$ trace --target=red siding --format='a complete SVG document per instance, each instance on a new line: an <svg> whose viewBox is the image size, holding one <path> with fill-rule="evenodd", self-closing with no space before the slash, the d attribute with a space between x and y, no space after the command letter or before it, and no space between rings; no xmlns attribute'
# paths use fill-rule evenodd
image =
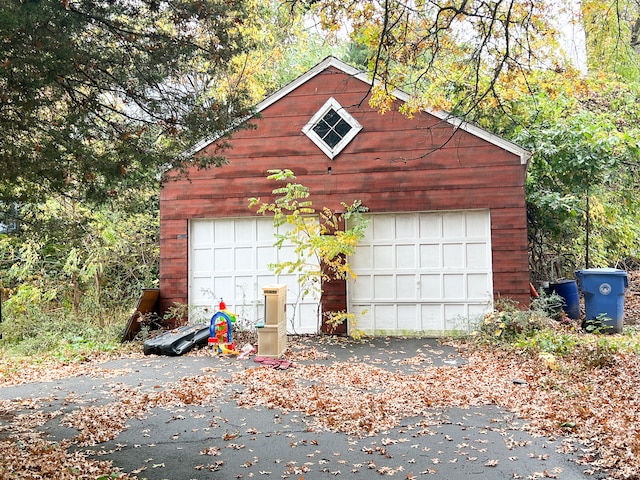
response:
<svg viewBox="0 0 640 480"><path fill-rule="evenodd" d="M310 188L314 205L340 209L340 203L359 199L374 212L431 211L487 208L491 210L494 296L507 296L527 305L529 298L529 281L524 187L525 167L518 156L425 113L410 119L393 110L382 115L368 107L369 85L338 70L328 68L261 112L261 118L254 121L258 129L238 131L230 142L231 148L224 153L230 164L202 171L191 171L190 180L167 181L161 192L161 261L160 270L161 310L175 302L187 303L187 219L255 215L248 208L248 198L255 197L269 198L275 184L265 178L267 170L289 168L297 175L298 181ZM329 97L335 97L363 126L363 130L334 160L330 160L300 130ZM347 306L342 299L342 287L330 285L334 300L324 300Z"/></svg>
<svg viewBox="0 0 640 480"><path fill-rule="evenodd" d="M337 281L323 282L322 312L347 311L347 302L346 283L343 281ZM323 320L322 325L322 331L326 333L335 334L346 334L348 330L346 322L338 325L334 328L330 328Z"/></svg>

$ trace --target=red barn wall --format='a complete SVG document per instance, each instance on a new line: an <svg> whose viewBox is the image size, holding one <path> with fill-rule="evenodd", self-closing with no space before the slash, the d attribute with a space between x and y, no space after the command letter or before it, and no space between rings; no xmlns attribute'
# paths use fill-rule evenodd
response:
<svg viewBox="0 0 640 480"><path fill-rule="evenodd" d="M256 215L248 207L249 197L270 198L275 184L265 178L269 169L291 169L301 183L309 187L314 205L340 209L340 202L350 203L359 198L373 213L386 212L487 209L491 210L494 297L508 297L528 305L529 282L524 184L526 167L518 156L426 113L417 114L410 119L395 110L382 114L368 106L369 85L337 69L328 68L263 110L260 118L252 121L258 128L236 132L225 155L230 163L221 167L191 172L189 180L167 181L161 191L160 266L161 311L176 302L187 303L188 283L188 219ZM355 118L363 125L363 129L333 161L302 133L301 129L330 97L334 97Z"/></svg>

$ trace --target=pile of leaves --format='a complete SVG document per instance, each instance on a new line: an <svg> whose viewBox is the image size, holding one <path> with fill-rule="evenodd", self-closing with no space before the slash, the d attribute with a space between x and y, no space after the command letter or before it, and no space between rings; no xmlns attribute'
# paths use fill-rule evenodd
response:
<svg viewBox="0 0 640 480"><path fill-rule="evenodd" d="M587 366L580 352L550 361L543 355L518 354L513 351L482 348L468 352L468 364L453 368L447 366L428 368L409 374L391 371L364 363L335 363L331 366L301 365L288 372L262 368L249 369L237 374L233 381L245 385L245 389L236 395L238 404L247 408L262 406L288 411L301 411L310 419L311 428L325 428L353 435L377 435L397 426L403 418L421 416L427 419L435 417L436 412L444 408L497 405L512 411L525 420L525 428L536 435L569 437L563 446L566 452L579 452L579 460L593 472L604 470L616 478L631 478L640 468L640 392L636 387L640 366L637 354L616 354L613 362L601 368Z"/></svg>
<svg viewBox="0 0 640 480"><path fill-rule="evenodd" d="M13 441L0 441L0 447L3 452L3 459L0 468L0 474L5 478L18 478L26 480L36 480L48 478L54 478L62 480L89 479L100 479L117 478L121 480L128 480L136 477L131 477L125 474L112 475L116 469L108 462L89 459L81 452L72 452L68 449L73 445L68 442L53 443L45 441L38 437L22 440L17 444Z"/></svg>
<svg viewBox="0 0 640 480"><path fill-rule="evenodd" d="M3 387L39 381L50 381L83 375L92 376L100 375L105 378L119 374L111 369L106 369L101 366L103 362L124 356L142 356L142 353L121 352L99 352L86 356L82 356L80 360L57 359L52 357L42 360L36 358L28 358L5 356L0 356L0 380Z"/></svg>
<svg viewBox="0 0 640 480"><path fill-rule="evenodd" d="M0 431L0 447L3 453L3 459L0 463L0 477L33 480L46 478L69 479L116 479L125 480L138 478L121 472L109 462L96 460L76 447L95 445L115 438L125 427L129 418L142 418L151 408L210 404L220 393L221 380L210 369L202 375L183 378L156 391L146 392L131 387L121 387L113 391L119 401L101 405L89 405L65 414L61 411L43 412L43 406L47 404L47 398L20 400L0 400L0 418L10 421ZM78 430L78 434L71 438L56 442L46 441L35 429L51 419L62 416L62 425ZM73 376L64 366L52 377ZM84 369L83 374L96 374L99 370ZM16 413L26 407L30 413ZM11 433L6 440L2 438L6 431Z"/></svg>

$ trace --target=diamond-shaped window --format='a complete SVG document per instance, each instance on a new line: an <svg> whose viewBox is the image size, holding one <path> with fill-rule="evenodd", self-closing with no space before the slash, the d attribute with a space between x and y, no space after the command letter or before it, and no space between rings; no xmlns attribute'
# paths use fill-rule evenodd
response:
<svg viewBox="0 0 640 480"><path fill-rule="evenodd" d="M330 98L317 113L316 113L302 130L327 156L332 159L343 150L362 128L362 127L334 98Z"/></svg>

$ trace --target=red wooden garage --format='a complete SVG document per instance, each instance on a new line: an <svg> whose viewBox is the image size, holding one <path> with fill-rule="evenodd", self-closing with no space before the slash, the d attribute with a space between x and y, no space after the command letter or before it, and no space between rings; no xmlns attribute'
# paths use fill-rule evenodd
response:
<svg viewBox="0 0 640 480"><path fill-rule="evenodd" d="M230 310L252 321L262 318L263 307L262 286L277 283L287 285L288 333L317 333L323 311L345 310L362 315L357 326L369 335L427 335L466 329L492 307L496 297L508 297L526 305L530 299L524 183L529 152L512 143L441 112L423 112L409 119L397 110L408 97L397 91L394 108L382 115L368 105L371 84L366 75L331 56L256 106L259 115L249 120L256 128L235 132L224 155L230 163L221 167L190 172L189 178L166 182L160 194L160 307L162 311L176 302L190 305L191 319L208 318L220 297ZM369 209L368 233L350 262L358 276L354 282L332 282L320 296L300 297L295 274L276 277L267 265L291 253L274 248L274 228L270 219L258 216L247 207L249 197L269 198L275 185L265 178L269 169L290 169L311 192L314 205L339 210L342 202L362 201ZM215 140L199 143L194 149L195 154L217 148Z"/></svg>

